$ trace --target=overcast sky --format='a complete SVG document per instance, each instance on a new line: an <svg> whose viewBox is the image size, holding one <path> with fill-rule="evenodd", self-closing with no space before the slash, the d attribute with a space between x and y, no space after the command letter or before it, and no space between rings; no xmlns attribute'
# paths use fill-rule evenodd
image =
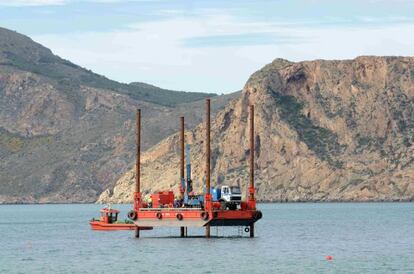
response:
<svg viewBox="0 0 414 274"><path fill-rule="evenodd" d="M404 0L387 1L383 0L334 0L220 1L137 0L133 1L107 0L0 0L0 26L19 31L51 49L54 53L75 63L115 80L126 82L136 81L149 83L165 88L180 90L226 93L242 89L250 74L276 58L283 58L295 61L318 59L347 59L362 55L414 55L414 1Z"/></svg>

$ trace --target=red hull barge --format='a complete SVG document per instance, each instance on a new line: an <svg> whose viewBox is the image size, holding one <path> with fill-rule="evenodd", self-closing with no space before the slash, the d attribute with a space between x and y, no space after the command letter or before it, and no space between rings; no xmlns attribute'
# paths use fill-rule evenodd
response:
<svg viewBox="0 0 414 274"><path fill-rule="evenodd" d="M262 213L257 210L244 209L236 210L224 210L216 209L209 211L204 210L200 208L141 208L136 211L136 218L134 222L137 226L164 227L204 227L208 225L211 226L250 226L262 217Z"/></svg>

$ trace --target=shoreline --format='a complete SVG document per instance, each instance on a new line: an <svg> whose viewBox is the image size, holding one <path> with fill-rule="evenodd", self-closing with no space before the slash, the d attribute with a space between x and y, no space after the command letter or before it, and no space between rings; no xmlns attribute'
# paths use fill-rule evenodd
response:
<svg viewBox="0 0 414 274"><path fill-rule="evenodd" d="M260 204L326 204L359 203L363 204L374 203L414 203L414 198L410 199L390 200L371 200L367 201L361 200L342 200L320 201L315 200L303 201L256 201ZM109 203L86 202L48 202L46 203L0 203L0 206L5 205L93 205L105 205ZM124 205L133 204L133 202L128 203L111 203L109 204L116 205Z"/></svg>

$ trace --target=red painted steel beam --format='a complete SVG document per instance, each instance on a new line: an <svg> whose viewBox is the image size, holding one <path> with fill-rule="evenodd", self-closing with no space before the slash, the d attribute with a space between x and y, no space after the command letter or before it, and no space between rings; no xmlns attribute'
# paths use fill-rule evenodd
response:
<svg viewBox="0 0 414 274"><path fill-rule="evenodd" d="M211 151L210 144L210 99L207 99L206 102L206 155L206 189L205 202L205 206L206 210L211 212L211 203L210 184L210 171L211 173L210 166L210 155ZM210 236L210 226L206 225L205 235L208 239Z"/></svg>
<svg viewBox="0 0 414 274"><path fill-rule="evenodd" d="M205 146L206 154L206 165L205 169L206 177L206 193L210 195L210 161L211 157L210 155L211 151L210 144L210 99L207 99L206 102L206 148Z"/></svg>
<svg viewBox="0 0 414 274"><path fill-rule="evenodd" d="M135 192L139 193L140 191L140 164L141 144L141 111L142 110L138 109L136 115L136 177Z"/></svg>
<svg viewBox="0 0 414 274"><path fill-rule="evenodd" d="M183 199L184 197L184 189L181 184L184 179L184 168L185 162L184 164L185 154L185 150L184 146L185 142L185 128L184 117L180 117L181 130L180 133L180 148L181 152L180 157L180 194L181 194L180 198Z"/></svg>
<svg viewBox="0 0 414 274"><path fill-rule="evenodd" d="M256 208L255 197L255 193L254 172L255 151L255 142L254 121L254 107L252 104L250 107L250 160L250 172L249 199L249 208L255 210Z"/></svg>
<svg viewBox="0 0 414 274"><path fill-rule="evenodd" d="M137 108L136 119L136 180L134 198L134 211L138 211L141 206L141 198L140 187L141 189L140 180L140 166L141 144L141 110ZM140 237L140 232L139 228L135 228L135 237L138 238Z"/></svg>
<svg viewBox="0 0 414 274"><path fill-rule="evenodd" d="M185 128L184 117L180 117L181 130L180 139L181 146L180 169L180 197L183 202L184 196L184 188L182 184L184 181L184 165L185 151L184 147L185 141ZM180 236L183 237L185 236L185 229L184 227L180 227Z"/></svg>
<svg viewBox="0 0 414 274"><path fill-rule="evenodd" d="M254 119L254 105L250 105L250 174L249 201L250 209L256 210L256 206L255 195L254 172L254 164L255 150L255 146ZM252 223L249 230L250 232L250 237L254 237L254 223Z"/></svg>

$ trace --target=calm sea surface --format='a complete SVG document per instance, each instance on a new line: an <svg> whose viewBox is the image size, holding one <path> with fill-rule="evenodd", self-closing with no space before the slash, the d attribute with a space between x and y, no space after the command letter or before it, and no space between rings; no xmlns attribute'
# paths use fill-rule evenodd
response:
<svg viewBox="0 0 414 274"><path fill-rule="evenodd" d="M414 273L414 203L372 203L308 204L260 204L259 208L264 212L264 218L257 223L256 230L257 237L252 239L246 237L247 233L242 232L244 237L240 237L238 228L212 228L212 234L221 237L208 239L197 237L182 239L178 238L179 229L167 228L141 232L142 238L134 239L132 231L96 232L90 230L88 220L97 215L101 205L0 205L0 273ZM124 218L131 205L112 206L120 209ZM193 229L188 232L193 235L202 235L205 230ZM324 258L329 255L334 257L330 262Z"/></svg>

